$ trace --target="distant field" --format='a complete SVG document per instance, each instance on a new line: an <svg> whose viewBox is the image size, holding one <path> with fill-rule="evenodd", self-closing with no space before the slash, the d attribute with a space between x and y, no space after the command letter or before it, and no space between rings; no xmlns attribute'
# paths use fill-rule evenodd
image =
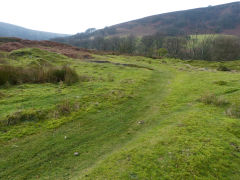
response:
<svg viewBox="0 0 240 180"><path fill-rule="evenodd" d="M196 35L191 35L190 37L193 39L203 40L207 38L211 38L224 37L236 37L238 36L231 35L217 34L200 34Z"/></svg>
<svg viewBox="0 0 240 180"><path fill-rule="evenodd" d="M29 67L58 67L66 65L75 70L79 77L79 81L70 85L63 82L53 83L20 83L16 85L7 84L0 86L0 179L230 179L240 179L240 98L240 61L220 62L194 61L185 61L174 59L156 59L134 56L126 56L104 55L89 53L87 57L81 55L71 58L60 53L32 47L19 49L9 52L0 52L0 66ZM15 125L6 123L15 120Z"/></svg>

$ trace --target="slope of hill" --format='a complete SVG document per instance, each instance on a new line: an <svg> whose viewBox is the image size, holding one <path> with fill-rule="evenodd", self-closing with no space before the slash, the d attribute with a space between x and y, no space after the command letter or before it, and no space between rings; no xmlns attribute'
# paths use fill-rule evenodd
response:
<svg viewBox="0 0 240 180"><path fill-rule="evenodd" d="M116 33L121 35L128 34L140 35L141 36L146 35L150 35L159 32L167 34L188 34L199 33L197 34L206 33L223 33L236 35L240 35L240 2L231 3L215 6L210 6L205 8L201 8L182 11L167 13L148 17L124 23L117 25L111 27L116 29Z"/></svg>
<svg viewBox="0 0 240 180"><path fill-rule="evenodd" d="M18 26L6 23L0 22L0 37L15 37L24 39L35 40L48 40L54 38L67 36L69 35L64 34L60 34L47 32L32 30L28 29Z"/></svg>
<svg viewBox="0 0 240 180"><path fill-rule="evenodd" d="M215 33L228 34L240 36L240 2L236 2L232 3L215 6L210 6L205 8L201 8L174 12L156 15L136 20L131 21L108 27L88 33L81 33L71 36L64 38L58 38L54 40L71 44L78 44L78 41L89 40L98 37L106 37L119 36L117 37L132 35L137 36L141 36L152 35L158 33L165 35L169 35L202 34Z"/></svg>
<svg viewBox="0 0 240 180"><path fill-rule="evenodd" d="M240 179L240 114L239 109L240 97L240 61L223 62L191 61L184 61L176 59L154 59L143 57L133 56L98 54L58 43L25 41L10 39L4 39L1 44L0 59L0 179L124 179ZM70 80L66 75L76 76L77 72L78 80L70 84L66 83ZM64 56L65 51L75 52L75 56ZM6 47L13 47L14 49L3 49Z"/></svg>

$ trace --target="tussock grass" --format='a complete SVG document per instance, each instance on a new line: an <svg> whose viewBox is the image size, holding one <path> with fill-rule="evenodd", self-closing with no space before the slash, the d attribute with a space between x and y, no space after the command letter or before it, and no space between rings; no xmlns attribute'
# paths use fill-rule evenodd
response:
<svg viewBox="0 0 240 180"><path fill-rule="evenodd" d="M221 81L223 80L219 81L216 81L213 83L221 86L223 86L229 84L225 81Z"/></svg>
<svg viewBox="0 0 240 180"><path fill-rule="evenodd" d="M1 92L0 93L0 99L6 96L5 95L5 94Z"/></svg>
<svg viewBox="0 0 240 180"><path fill-rule="evenodd" d="M240 118L240 104L234 104L230 106L225 112L228 116L236 118Z"/></svg>
<svg viewBox="0 0 240 180"><path fill-rule="evenodd" d="M217 106L224 106L230 103L227 101L227 100L220 96L221 97L217 97L215 94L211 93L207 93L203 95L202 95L200 99L198 100L201 102L205 104L211 104Z"/></svg>
<svg viewBox="0 0 240 180"><path fill-rule="evenodd" d="M70 100L66 100L61 103L62 104L57 105L57 110L58 114L62 115L66 115L71 113L72 109L71 105L69 101Z"/></svg>
<svg viewBox="0 0 240 180"><path fill-rule="evenodd" d="M9 115L4 120L0 121L0 125L3 126L7 126L19 124L23 122L29 121L33 122L33 121L35 122L44 118L46 114L42 111L32 110L33 109L29 109L27 110L20 110Z"/></svg>
<svg viewBox="0 0 240 180"><path fill-rule="evenodd" d="M6 117L4 119L0 120L0 127L12 126L20 124L26 122L37 122L41 120L44 120L48 118L59 118L63 116L66 116L70 114L75 111L78 111L80 108L80 106L78 102L72 103L67 99L66 99L55 106L53 109L49 110L45 110L27 109L22 109L17 111L10 114Z"/></svg>
<svg viewBox="0 0 240 180"><path fill-rule="evenodd" d="M221 65L216 69L219 71L231 71L228 67Z"/></svg>
<svg viewBox="0 0 240 180"><path fill-rule="evenodd" d="M93 78L95 77L91 77L87 75L79 75L79 77L78 77L80 82L88 82L95 79Z"/></svg>
<svg viewBox="0 0 240 180"><path fill-rule="evenodd" d="M45 68L41 66L39 67L30 68L16 67L8 65L2 65L4 66L0 66L0 85L3 85L7 83L13 85L25 83L57 83L61 81L69 85L74 84L72 83L78 82L79 78L78 75L75 70L67 66L57 67L49 67Z"/></svg>

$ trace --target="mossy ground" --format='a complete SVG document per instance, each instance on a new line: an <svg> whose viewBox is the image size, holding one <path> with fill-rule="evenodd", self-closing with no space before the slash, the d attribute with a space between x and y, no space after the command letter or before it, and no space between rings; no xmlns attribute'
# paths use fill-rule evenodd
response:
<svg viewBox="0 0 240 180"><path fill-rule="evenodd" d="M83 79L79 82L70 86L62 84L25 84L13 86L3 86L0 90L0 119L4 119L9 115L20 110L32 110L41 111L47 114L47 118L35 121L25 121L15 125L0 127L0 179L240 179L240 119L228 116L226 110L232 105L240 103L240 73L215 71L215 64L201 61L188 62L174 59L154 60L149 58L129 56L93 55L94 60L108 61L116 63L98 63L68 58L58 54L32 49L21 49L16 53L12 52L15 56L8 54L4 56L9 63L21 66L28 66L35 62L43 61L54 66L63 64L67 64L74 68ZM223 106L217 106L213 104L205 104L198 100L207 93L213 93L217 97L223 98L230 103ZM54 116L60 104L66 101L70 102L73 107L71 113ZM227 66L236 67L240 65L238 61L224 63ZM120 64L134 64L141 67L129 67ZM32 53L31 58L20 51ZM200 66L209 69L199 70ZM78 152L79 156L74 156L74 152Z"/></svg>

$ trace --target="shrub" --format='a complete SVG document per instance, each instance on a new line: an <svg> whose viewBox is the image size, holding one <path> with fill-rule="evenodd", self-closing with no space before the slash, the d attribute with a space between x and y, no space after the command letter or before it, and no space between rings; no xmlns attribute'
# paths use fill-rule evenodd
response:
<svg viewBox="0 0 240 180"><path fill-rule="evenodd" d="M168 53L167 49L163 48L161 48L157 50L157 53L159 57L166 57Z"/></svg>
<svg viewBox="0 0 240 180"><path fill-rule="evenodd" d="M201 96L200 101L201 102L205 104L210 104L218 106L224 106L230 103L222 97L217 97L215 94L209 93L206 94Z"/></svg>

